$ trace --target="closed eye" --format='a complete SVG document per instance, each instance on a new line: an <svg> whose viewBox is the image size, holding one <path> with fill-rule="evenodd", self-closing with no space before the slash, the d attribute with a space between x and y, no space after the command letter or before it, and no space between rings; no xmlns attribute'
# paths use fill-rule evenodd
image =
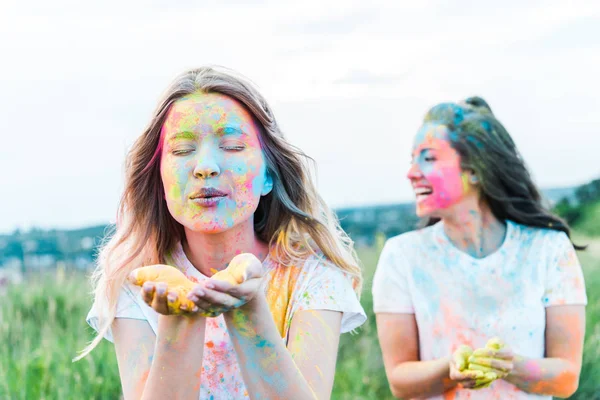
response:
<svg viewBox="0 0 600 400"><path fill-rule="evenodd" d="M245 146L222 146L221 148L227 151L241 151L245 149Z"/></svg>
<svg viewBox="0 0 600 400"><path fill-rule="evenodd" d="M178 155L185 155L190 153L194 150L192 149L177 149L172 151L172 154L177 156Z"/></svg>
<svg viewBox="0 0 600 400"><path fill-rule="evenodd" d="M245 149L246 145L243 141L239 140L223 140L220 144L220 148L226 151L241 151Z"/></svg>

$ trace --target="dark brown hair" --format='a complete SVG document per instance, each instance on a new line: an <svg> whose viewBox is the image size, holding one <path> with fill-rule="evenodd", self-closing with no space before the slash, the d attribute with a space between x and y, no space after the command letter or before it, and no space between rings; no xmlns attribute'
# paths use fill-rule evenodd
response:
<svg viewBox="0 0 600 400"><path fill-rule="evenodd" d="M534 183L522 157L518 151L514 142L505 128L495 116L487 102L479 97L471 97L460 103L445 103L439 104L430 109L424 118L424 122L443 124L449 129L450 144L460 155L462 169L472 171L478 176L481 196L488 205L495 217L501 221L510 220L523 225L565 232L570 239L570 229L566 221L555 215L543 205L540 192ZM440 220L435 218L429 218L423 221L423 226L433 225ZM578 250L584 250L585 246L573 245Z"/></svg>

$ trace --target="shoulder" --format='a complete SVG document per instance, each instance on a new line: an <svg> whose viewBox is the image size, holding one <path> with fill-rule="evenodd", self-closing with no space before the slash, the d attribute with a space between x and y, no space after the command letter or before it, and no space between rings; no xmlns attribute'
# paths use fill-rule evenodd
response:
<svg viewBox="0 0 600 400"><path fill-rule="evenodd" d="M276 256L276 252L272 250L269 256L263 264L268 271L275 275L298 275L304 278L308 278L317 275L334 273L338 273L343 275L348 273L338 266L328 258L325 255L322 251L318 250L292 260L285 260Z"/></svg>
<svg viewBox="0 0 600 400"><path fill-rule="evenodd" d="M352 277L351 274L341 268L328 258L320 251L317 252L308 256L302 261L300 262L302 274L308 280L321 280L325 279L340 280L338 279L351 281Z"/></svg>
<svg viewBox="0 0 600 400"><path fill-rule="evenodd" d="M513 221L507 220L507 225L510 226L513 238L522 243L527 243L528 246L544 246L542 247L550 246L555 249L558 246L567 246L571 245L570 240L565 232L554 229L550 227L546 228L534 227L521 224Z"/></svg>
<svg viewBox="0 0 600 400"><path fill-rule="evenodd" d="M438 230L439 228L437 224L432 226L426 227L403 233L399 235L389 238L386 242L382 252L399 254L400 253L404 254L414 252L418 252L422 251L424 247L427 247L437 243L436 239Z"/></svg>
<svg viewBox="0 0 600 400"><path fill-rule="evenodd" d="M319 251L303 260L299 269L302 271L294 289L293 302L295 311L306 310L326 310L342 312L341 333L350 331L363 324L366 320L366 315L359 301L352 284L352 275L338 266Z"/></svg>

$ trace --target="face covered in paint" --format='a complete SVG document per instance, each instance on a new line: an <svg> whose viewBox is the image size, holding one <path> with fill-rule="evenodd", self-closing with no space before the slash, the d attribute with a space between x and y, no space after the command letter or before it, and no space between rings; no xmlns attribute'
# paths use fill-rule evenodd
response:
<svg viewBox="0 0 600 400"><path fill-rule="evenodd" d="M259 140L259 129L250 112L235 99L219 93L196 93L180 99L173 104L162 128L163 145L160 170L168 209L173 218L186 228L194 231L208 233L219 233L245 222L252 223L261 196L268 194L272 189L272 180L268 175Z"/></svg>
<svg viewBox="0 0 600 400"><path fill-rule="evenodd" d="M450 133L445 125L430 123L425 123L417 133L414 143L411 166L407 175L416 194L416 212L419 217L434 217L441 218L445 216L450 208L462 201L473 192L468 181L469 174L461 169L461 162L459 153L450 146Z"/></svg>

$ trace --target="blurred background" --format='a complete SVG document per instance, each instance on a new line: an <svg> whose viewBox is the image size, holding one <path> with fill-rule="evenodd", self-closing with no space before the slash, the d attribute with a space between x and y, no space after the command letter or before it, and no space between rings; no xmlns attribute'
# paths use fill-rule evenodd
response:
<svg viewBox="0 0 600 400"><path fill-rule="evenodd" d="M74 365L69 361L94 335L83 320L92 302L87 277L93 266L97 246L114 219L123 184L123 160L128 149L147 124L158 97L175 75L195 65L217 64L236 69L256 83L270 102L287 138L315 160L318 187L356 243L364 267L365 288L361 301L370 318L355 334L342 336L333 399L391 399L377 342L370 285L384 239L415 228L413 193L405 177L409 164L412 139L427 109L438 103L478 95L486 99L515 140L549 206L572 224L576 240L590 247L579 255L584 270L589 299L584 364L577 399L600 399L600 96L600 1L396 1L210 1L108 0L93 3L67 0L21 2L5 0L0 4L0 111L3 123L0 150L0 176L3 186L0 213L0 399L120 398L120 384L113 346L105 341L89 356Z"/></svg>

